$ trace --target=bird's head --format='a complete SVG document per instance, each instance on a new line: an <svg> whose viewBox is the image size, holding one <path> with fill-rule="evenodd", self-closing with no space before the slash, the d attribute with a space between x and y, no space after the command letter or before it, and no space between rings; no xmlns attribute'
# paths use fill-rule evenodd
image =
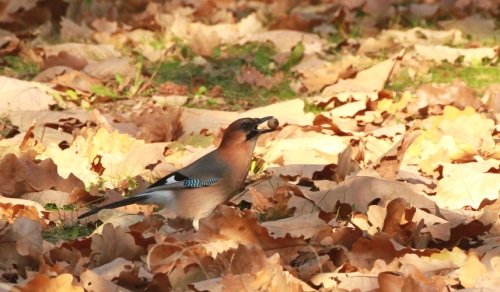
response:
<svg viewBox="0 0 500 292"><path fill-rule="evenodd" d="M273 118L272 116L269 116L261 118L245 118L239 119L230 124L224 133L221 143L221 147L242 144L242 143L253 142L262 134L274 131L276 129L274 128L259 129L258 126L263 123Z"/></svg>

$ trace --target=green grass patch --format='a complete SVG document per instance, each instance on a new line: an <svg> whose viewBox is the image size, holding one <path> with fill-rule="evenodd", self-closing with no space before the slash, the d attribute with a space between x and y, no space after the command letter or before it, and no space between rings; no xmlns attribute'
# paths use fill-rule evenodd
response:
<svg viewBox="0 0 500 292"><path fill-rule="evenodd" d="M416 88L425 83L440 83L449 84L458 79L463 81L470 87L480 91L485 89L491 85L500 82L500 67L495 64L487 65L466 66L455 64L444 63L432 68L427 74L413 78L411 78L407 70L403 70L393 77L386 87L388 89L395 91L402 91L414 88Z"/></svg>
<svg viewBox="0 0 500 292"><path fill-rule="evenodd" d="M500 67L496 65L484 65L465 67L446 63L440 66L435 67L430 71L431 82L440 83L449 83L458 78L464 81L469 86L476 89L484 89L493 84L500 82Z"/></svg>
<svg viewBox="0 0 500 292"><path fill-rule="evenodd" d="M218 95L213 97L223 97L226 103L221 106L234 110L244 107L259 106L271 103L277 100L285 100L297 96L290 86L293 75L288 70L300 61L304 53L304 48L301 43L296 46L288 56L285 61L279 64L275 61L277 50L272 44L266 43L248 43L250 44L232 46L224 48L215 48L211 58L208 58L201 64L193 59L185 58L170 59L161 64L156 75L155 81L159 83L172 82L187 86L190 90L192 96L210 95L213 89L220 89ZM282 72L282 79L269 88L237 82L237 77L245 66L255 68L265 78L274 78L276 73ZM204 104L200 104L200 99L193 98L190 105L203 106L209 108L216 108L222 105L207 99L201 99Z"/></svg>
<svg viewBox="0 0 500 292"><path fill-rule="evenodd" d="M42 237L46 240L54 244L58 242L72 240L82 237L90 235L97 227L90 224L83 225L79 223L73 224L68 223L68 220L62 219L56 224L51 226L47 229L42 232ZM54 212L63 211L75 211L79 208L74 204L64 205L63 207L59 207L53 203L48 203L43 207L48 211ZM64 217L64 212L61 212L61 217Z"/></svg>
<svg viewBox="0 0 500 292"><path fill-rule="evenodd" d="M43 207L48 211L57 211L61 210L64 211L73 211L77 210L78 207L74 204L64 205L63 207L59 207L54 203L48 203Z"/></svg>
<svg viewBox="0 0 500 292"><path fill-rule="evenodd" d="M395 91L403 91L407 89L416 87L417 86L421 83L417 80L413 80L409 74L408 70L404 69L397 74L397 75L393 76L386 86L387 89Z"/></svg>
<svg viewBox="0 0 500 292"><path fill-rule="evenodd" d="M321 107L315 103L311 102L306 99L304 101L304 112L308 113L312 113L316 115L322 113L324 110L325 109Z"/></svg>
<svg viewBox="0 0 500 292"><path fill-rule="evenodd" d="M63 241L74 240L80 237L88 236L94 231L96 227L87 225L76 224L72 225L63 224L60 226L56 226L50 227L42 232L43 239L54 244Z"/></svg>
<svg viewBox="0 0 500 292"><path fill-rule="evenodd" d="M21 57L17 56L4 56L0 58L0 75L3 75L19 79L30 80L34 77L40 72L40 68L34 63L24 61Z"/></svg>

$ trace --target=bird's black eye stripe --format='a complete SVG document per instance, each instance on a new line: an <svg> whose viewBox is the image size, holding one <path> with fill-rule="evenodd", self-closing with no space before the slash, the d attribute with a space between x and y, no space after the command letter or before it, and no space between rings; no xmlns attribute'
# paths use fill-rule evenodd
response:
<svg viewBox="0 0 500 292"><path fill-rule="evenodd" d="M252 125L253 124L249 122L245 122L241 124L241 128L245 130L251 129Z"/></svg>

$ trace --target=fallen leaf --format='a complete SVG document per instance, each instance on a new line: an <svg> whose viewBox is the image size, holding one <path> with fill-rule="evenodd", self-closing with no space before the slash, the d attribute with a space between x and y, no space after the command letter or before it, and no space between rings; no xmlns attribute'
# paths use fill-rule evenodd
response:
<svg viewBox="0 0 500 292"><path fill-rule="evenodd" d="M34 159L36 153L30 152L26 152L17 157L13 154L8 154L0 160L0 168L10 170L0 175L0 191L5 195L12 197L18 197L24 193L49 189L53 189L75 194L84 191L84 184L77 178L71 174L65 179L58 174L58 167L50 158L37 163Z"/></svg>
<svg viewBox="0 0 500 292"><path fill-rule="evenodd" d="M76 57L70 54L69 52L65 51L61 51L56 55L51 55L47 56L44 60L43 67L41 68L46 69L51 67L62 66L69 67L74 69L76 70L80 70L84 68L87 64L87 61L84 59Z"/></svg>
<svg viewBox="0 0 500 292"><path fill-rule="evenodd" d="M323 96L333 96L338 93L345 92L377 92L383 89L386 82L390 76L395 66L403 56L404 50L394 57L388 60L379 63L374 66L360 72L352 79L341 79L336 84L326 87L321 94Z"/></svg>
<svg viewBox="0 0 500 292"><path fill-rule="evenodd" d="M83 292L84 288L80 286L73 285L74 279L73 275L66 273L59 275L56 277L52 277L39 273L34 276L34 278L29 281L23 286L17 286L15 287L21 291L32 291L36 292L38 291L42 292L43 291L66 292Z"/></svg>
<svg viewBox="0 0 500 292"><path fill-rule="evenodd" d="M295 31L287 30L272 30L274 31L269 31L247 35L239 42L243 44L249 42L264 42L269 41L273 43L280 52L287 53L291 52L296 45L301 42L304 46L304 54L306 55L313 54L321 52L323 45L323 41L317 35L309 33L304 33Z"/></svg>
<svg viewBox="0 0 500 292"><path fill-rule="evenodd" d="M34 111L43 110L48 110L50 105L57 104L51 95L54 91L50 89L47 86L37 82L29 82L3 76L0 76L0 113L7 113L11 111L26 111L30 110Z"/></svg>
<svg viewBox="0 0 500 292"><path fill-rule="evenodd" d="M92 243L91 247L92 251L91 256L91 263L89 267L95 268L111 261L118 257L122 257L126 259L136 259L145 252L141 246L136 245L134 238L131 234L127 233L120 227L115 227L111 224L106 224L103 229L102 234L96 234L92 235Z"/></svg>
<svg viewBox="0 0 500 292"><path fill-rule="evenodd" d="M443 178L438 182L435 200L438 205L443 208L459 209L467 205L478 208L484 199L488 199L493 200L498 199L500 190L500 174L492 173L485 173L471 169L467 164L463 164L461 168L457 168L453 173Z"/></svg>
<svg viewBox="0 0 500 292"><path fill-rule="evenodd" d="M318 217L319 213L310 213L312 214L307 214L284 219L277 220L264 222L262 225L266 228L271 236L275 238L280 238L284 237L288 234L295 238L301 237L305 239L309 239L316 236L319 231L328 226L325 222Z"/></svg>
<svg viewBox="0 0 500 292"><path fill-rule="evenodd" d="M331 212L334 208L337 202L346 203L354 206L354 209L360 212L366 212L371 202L375 200L379 199L378 204L383 205L392 200L398 198L404 198L410 206L428 209L432 213L437 211L435 203L419 192L417 187L413 185L401 182L365 176L358 176L347 179L345 182L339 183L338 187L330 190L314 192L305 192L304 196L312 201L325 212Z"/></svg>
<svg viewBox="0 0 500 292"><path fill-rule="evenodd" d="M470 48L466 49L458 48L453 48L445 46L439 45L428 45L418 44L420 45L415 45L415 49L418 55L424 58L438 62L446 61L452 64L459 58L463 56L463 63L468 65L473 64L480 64L483 59L492 59L496 57L496 53L495 48Z"/></svg>
<svg viewBox="0 0 500 292"><path fill-rule="evenodd" d="M467 258L467 260L463 266L457 271L458 275L461 285L467 288L471 288L476 287L476 284L480 278L488 272L484 265L480 262L476 254L470 253Z"/></svg>

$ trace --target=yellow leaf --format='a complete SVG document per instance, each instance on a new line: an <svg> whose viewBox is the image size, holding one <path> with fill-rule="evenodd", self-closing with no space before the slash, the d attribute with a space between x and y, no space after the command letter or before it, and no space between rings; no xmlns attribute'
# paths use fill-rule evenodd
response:
<svg viewBox="0 0 500 292"><path fill-rule="evenodd" d="M462 285L466 288L471 288L475 287L476 282L484 275L488 273L486 268L479 260L475 253L471 253L467 259L465 265L458 270L459 278Z"/></svg>

